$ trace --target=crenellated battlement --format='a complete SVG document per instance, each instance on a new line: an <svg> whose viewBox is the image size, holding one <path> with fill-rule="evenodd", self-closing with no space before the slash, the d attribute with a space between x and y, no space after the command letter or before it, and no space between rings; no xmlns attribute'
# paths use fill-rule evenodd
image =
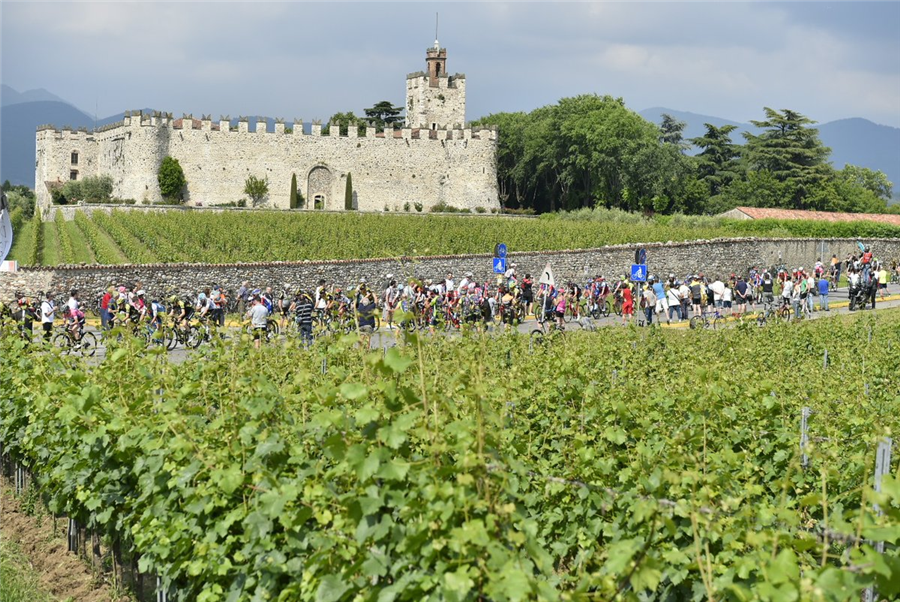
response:
<svg viewBox="0 0 900 602"><path fill-rule="evenodd" d="M44 124L37 128L38 137L50 134L61 137L92 139L95 133L113 134L120 129L125 131L137 128L155 128L161 130L179 131L183 133L194 130L201 132L217 132L225 138L246 134L256 136L357 140L361 138L374 138L384 140L455 140L476 139L497 140L498 130L496 125L480 127L476 129L456 123L449 127L441 125L433 129L414 127L389 128L382 132L378 132L376 126L370 123L362 126L349 126L347 133L342 133L338 124L323 124L322 120L313 120L310 133L304 131L302 120L294 118L292 130L286 127L284 118L274 118L274 131L268 131L268 118L239 116L236 127L231 125L232 120L227 116L222 116L217 122L213 122L209 114L196 119L191 113L174 120L172 112L154 111L150 113L139 111L125 111L123 120L98 127L92 131L82 128L76 131L67 126L59 128L51 124ZM327 125L329 132L327 136L322 133Z"/></svg>

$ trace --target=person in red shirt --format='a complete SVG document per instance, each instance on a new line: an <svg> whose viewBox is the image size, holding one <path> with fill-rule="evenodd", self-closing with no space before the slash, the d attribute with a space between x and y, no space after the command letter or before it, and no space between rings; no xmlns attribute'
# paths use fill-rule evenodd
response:
<svg viewBox="0 0 900 602"><path fill-rule="evenodd" d="M105 330L109 327L110 319L109 306L112 299L114 290L111 285L106 291L101 300L100 310L101 324L102 329Z"/></svg>
<svg viewBox="0 0 900 602"><path fill-rule="evenodd" d="M628 324L629 320L633 314L634 305L633 300L633 293L630 285L626 284L626 286L622 287L622 295L623 301L622 308L623 324Z"/></svg>

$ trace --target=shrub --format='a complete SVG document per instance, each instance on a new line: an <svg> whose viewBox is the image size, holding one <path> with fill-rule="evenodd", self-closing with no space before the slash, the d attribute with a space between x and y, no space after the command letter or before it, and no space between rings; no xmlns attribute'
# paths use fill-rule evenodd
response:
<svg viewBox="0 0 900 602"><path fill-rule="evenodd" d="M423 204L420 202L415 202L414 205L416 211L418 212L422 212L423 208Z"/></svg>
<svg viewBox="0 0 900 602"><path fill-rule="evenodd" d="M244 193L249 196L254 207L257 207L263 205L267 196L269 191L268 178L261 179L251 174L245 181Z"/></svg>
<svg viewBox="0 0 900 602"><path fill-rule="evenodd" d="M411 208L411 206L409 202L408 201L404 203L403 207L404 211L409 212Z"/></svg>
<svg viewBox="0 0 900 602"><path fill-rule="evenodd" d="M477 207L475 207L475 212L481 214L483 214L487 212L486 208L479 206Z"/></svg>
<svg viewBox="0 0 900 602"><path fill-rule="evenodd" d="M186 185L186 181L183 170L178 160L170 156L168 156L163 159L158 172L158 180L161 194L164 199L176 199L183 202L183 193Z"/></svg>

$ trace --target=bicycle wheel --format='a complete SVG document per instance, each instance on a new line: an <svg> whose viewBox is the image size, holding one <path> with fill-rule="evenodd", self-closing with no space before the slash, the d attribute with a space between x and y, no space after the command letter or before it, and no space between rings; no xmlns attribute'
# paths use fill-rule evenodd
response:
<svg viewBox="0 0 900 602"><path fill-rule="evenodd" d="M782 321L790 321L791 317L791 311L790 307L785 305L778 310L778 315Z"/></svg>
<svg viewBox="0 0 900 602"><path fill-rule="evenodd" d="M545 340L544 334L543 330L539 329L534 329L530 334L530 339L533 347L543 347Z"/></svg>
<svg viewBox="0 0 900 602"><path fill-rule="evenodd" d="M693 316L689 322L689 329L698 329L703 327L703 318L700 316Z"/></svg>
<svg viewBox="0 0 900 602"><path fill-rule="evenodd" d="M80 351L83 356L90 357L94 355L98 347L98 341L96 335L92 332L83 332L80 342Z"/></svg>
<svg viewBox="0 0 900 602"><path fill-rule="evenodd" d="M723 316L717 316L712 322L712 328L715 330L722 328L725 326L727 319Z"/></svg>
<svg viewBox="0 0 900 602"><path fill-rule="evenodd" d="M623 302L620 300L616 300L614 304L613 305L613 309L615 313L618 317L622 317L622 310Z"/></svg>
<svg viewBox="0 0 900 602"><path fill-rule="evenodd" d="M269 321L266 326L265 333L266 341L270 342L278 337L280 331L277 323L273 321Z"/></svg>
<svg viewBox="0 0 900 602"><path fill-rule="evenodd" d="M767 321L766 314L765 312L762 312L757 316L756 321L757 326L761 328L765 326Z"/></svg>
<svg viewBox="0 0 900 602"><path fill-rule="evenodd" d="M72 347L71 340L67 334L60 332L53 337L52 341L53 347L60 349L64 353L69 353Z"/></svg>

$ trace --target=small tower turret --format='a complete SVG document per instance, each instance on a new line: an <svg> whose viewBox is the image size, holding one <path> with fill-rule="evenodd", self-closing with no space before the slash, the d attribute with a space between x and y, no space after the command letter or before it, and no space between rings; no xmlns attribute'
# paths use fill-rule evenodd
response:
<svg viewBox="0 0 900 602"><path fill-rule="evenodd" d="M465 74L449 75L446 68L447 50L441 47L436 38L434 46L426 49L426 72L411 73L407 77L406 127L432 129L430 130L461 128L465 125Z"/></svg>

